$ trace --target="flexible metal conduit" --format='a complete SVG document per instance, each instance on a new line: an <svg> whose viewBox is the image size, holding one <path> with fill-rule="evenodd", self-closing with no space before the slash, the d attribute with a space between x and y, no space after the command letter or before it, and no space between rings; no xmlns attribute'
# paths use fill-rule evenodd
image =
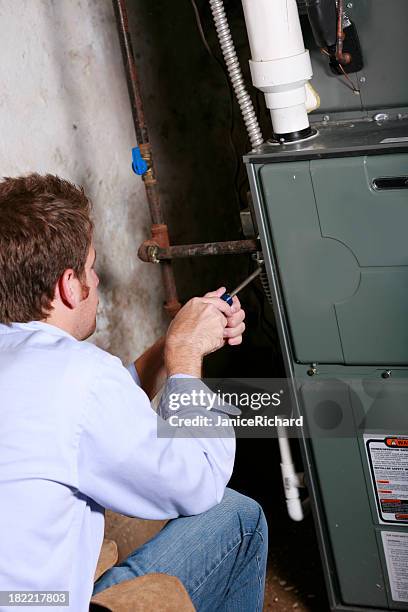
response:
<svg viewBox="0 0 408 612"><path fill-rule="evenodd" d="M235 94L237 98L252 147L254 148L260 146L264 141L252 101L247 91L230 31L228 22L222 0L209 0L210 5L221 49Z"/></svg>

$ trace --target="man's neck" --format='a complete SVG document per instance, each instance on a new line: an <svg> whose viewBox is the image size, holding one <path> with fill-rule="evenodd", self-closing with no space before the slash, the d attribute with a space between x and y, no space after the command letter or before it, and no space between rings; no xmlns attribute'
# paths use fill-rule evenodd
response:
<svg viewBox="0 0 408 612"><path fill-rule="evenodd" d="M68 321L64 320L60 317L54 316L55 315L50 315L50 316L43 320L42 322L43 322L58 328L76 338L73 327Z"/></svg>

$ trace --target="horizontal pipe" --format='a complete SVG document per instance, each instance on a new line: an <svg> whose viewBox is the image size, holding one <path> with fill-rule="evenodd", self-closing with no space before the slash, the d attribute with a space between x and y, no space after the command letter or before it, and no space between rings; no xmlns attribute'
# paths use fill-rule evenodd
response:
<svg viewBox="0 0 408 612"><path fill-rule="evenodd" d="M228 241L197 244L169 246L169 247L161 247L152 241L146 241L139 247L138 256L142 261L156 263L163 260L168 260L201 256L226 255L233 255L249 253L254 253L260 249L256 240L251 239L249 240Z"/></svg>

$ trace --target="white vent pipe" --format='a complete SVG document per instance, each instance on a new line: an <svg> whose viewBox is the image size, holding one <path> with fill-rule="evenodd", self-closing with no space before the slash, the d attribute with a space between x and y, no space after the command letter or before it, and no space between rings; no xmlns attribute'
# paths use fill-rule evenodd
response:
<svg viewBox="0 0 408 612"><path fill-rule="evenodd" d="M254 86L264 92L267 106L270 110L275 137L288 141L306 137L311 134L306 107L306 92L305 85L312 76L312 70L309 53L304 46L296 0L242 0L251 53L250 68Z"/></svg>
<svg viewBox="0 0 408 612"><path fill-rule="evenodd" d="M303 475L296 473L286 429L284 426L277 426L280 453L281 457L281 471L288 514L291 519L295 521L302 521L304 517L302 503L300 499L299 490L303 485Z"/></svg>

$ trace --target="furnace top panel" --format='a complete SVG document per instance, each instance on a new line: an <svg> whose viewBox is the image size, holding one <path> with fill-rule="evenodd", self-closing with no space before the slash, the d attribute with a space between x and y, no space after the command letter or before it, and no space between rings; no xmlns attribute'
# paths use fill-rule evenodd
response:
<svg viewBox="0 0 408 612"><path fill-rule="evenodd" d="M399 120L379 122L372 120L356 121L315 126L318 131L317 135L311 139L296 143L283 145L266 143L257 151L248 153L244 158L244 162L255 164L270 163L286 161L296 161L334 157L355 156L365 154L399 153L408 152L408 118Z"/></svg>

